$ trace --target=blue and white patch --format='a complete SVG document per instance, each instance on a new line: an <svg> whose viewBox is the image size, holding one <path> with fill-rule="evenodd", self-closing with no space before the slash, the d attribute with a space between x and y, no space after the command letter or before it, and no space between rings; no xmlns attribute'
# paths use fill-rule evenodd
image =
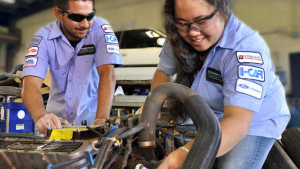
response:
<svg viewBox="0 0 300 169"><path fill-rule="evenodd" d="M36 56L38 53L39 48L35 46L31 47L29 47L26 54L26 58L28 56Z"/></svg>
<svg viewBox="0 0 300 169"><path fill-rule="evenodd" d="M119 46L115 45L107 45L107 52L110 53L114 53L119 54L120 53L119 50Z"/></svg>
<svg viewBox="0 0 300 169"><path fill-rule="evenodd" d="M252 96L258 99L261 99L263 90L263 87L260 85L246 80L240 79L238 79L236 85L236 91L242 93Z"/></svg>
<svg viewBox="0 0 300 169"><path fill-rule="evenodd" d="M30 57L26 59L25 59L23 67L24 68L28 66L32 66L30 67L36 66L38 59L39 58L34 57Z"/></svg>
<svg viewBox="0 0 300 169"><path fill-rule="evenodd" d="M256 67L250 66L240 65L238 68L238 76L239 78L248 79L256 80L264 82L265 80L265 74L264 69Z"/></svg>
<svg viewBox="0 0 300 169"><path fill-rule="evenodd" d="M113 31L110 25L102 25L102 28L105 33L108 33L113 32Z"/></svg>
<svg viewBox="0 0 300 169"><path fill-rule="evenodd" d="M42 39L42 37L38 36L34 36L32 40L31 41L31 45L39 45Z"/></svg>
<svg viewBox="0 0 300 169"><path fill-rule="evenodd" d="M117 37L113 35L105 35L106 42L109 43L118 43Z"/></svg>
<svg viewBox="0 0 300 169"><path fill-rule="evenodd" d="M263 60L261 55L260 53L250 52L237 52L237 56L236 54L239 63L252 63L263 64Z"/></svg>

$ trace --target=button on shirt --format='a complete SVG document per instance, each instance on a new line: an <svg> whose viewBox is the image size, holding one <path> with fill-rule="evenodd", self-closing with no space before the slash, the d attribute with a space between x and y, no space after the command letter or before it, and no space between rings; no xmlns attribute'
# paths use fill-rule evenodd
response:
<svg viewBox="0 0 300 169"><path fill-rule="evenodd" d="M99 81L99 77L96 67L106 64L111 64L117 67L124 65L119 54L119 48L117 40L112 30L106 28L110 28L107 21L95 16L93 24L86 37L80 40L75 49L71 45L70 43L63 34L60 28L60 22L57 21L49 24L47 26L40 29L33 38L25 58L24 69L24 76L35 76L44 79L49 68L51 77L50 92L46 110L49 113L53 113L67 120L71 123L85 111L93 112L95 116L97 108L97 94ZM110 37L112 40L108 41L106 40L106 36ZM109 50L108 46L113 47L114 51Z"/></svg>
<svg viewBox="0 0 300 169"><path fill-rule="evenodd" d="M197 92L208 104L220 121L223 117L224 106L238 106L253 111L254 113L247 135L261 136L275 138L279 137L287 125L290 118L290 114L286 102L284 89L278 77L274 72L274 67L270 57L270 52L265 42L258 33L252 30L240 21L232 14L219 41L214 45L207 57L201 70L194 75L195 79L191 87L191 89ZM167 40L160 55L160 60L158 69L169 75L175 75L178 63L172 53L170 44Z"/></svg>

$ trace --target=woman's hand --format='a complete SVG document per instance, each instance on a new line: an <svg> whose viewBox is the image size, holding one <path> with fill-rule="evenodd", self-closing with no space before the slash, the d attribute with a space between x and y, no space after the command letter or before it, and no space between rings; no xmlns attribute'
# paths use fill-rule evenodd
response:
<svg viewBox="0 0 300 169"><path fill-rule="evenodd" d="M181 149L177 149L177 150L169 154L162 164L157 168L159 169L181 169L187 157L188 153L187 151Z"/></svg>

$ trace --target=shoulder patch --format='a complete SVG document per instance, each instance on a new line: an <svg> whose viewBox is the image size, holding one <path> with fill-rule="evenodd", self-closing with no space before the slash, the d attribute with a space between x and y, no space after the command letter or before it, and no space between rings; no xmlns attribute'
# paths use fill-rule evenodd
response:
<svg viewBox="0 0 300 169"><path fill-rule="evenodd" d="M36 66L38 59L37 57L30 57L26 59L25 59L23 67L24 68L28 66L32 66L30 67Z"/></svg>
<svg viewBox="0 0 300 169"><path fill-rule="evenodd" d="M117 37L114 35L105 35L106 42L109 43L118 43Z"/></svg>
<svg viewBox="0 0 300 169"><path fill-rule="evenodd" d="M262 64L264 63L262 57L260 53L250 52L237 52L237 56L236 54L239 63L253 63Z"/></svg>
<svg viewBox="0 0 300 169"><path fill-rule="evenodd" d="M91 55L96 53L96 49L94 45L92 44L90 45L83 45L81 49L79 51L77 55L80 56L87 55Z"/></svg>
<svg viewBox="0 0 300 169"><path fill-rule="evenodd" d="M264 82L265 80L265 72L263 68L254 67L254 66L239 65L238 70L238 76L239 78L250 79L256 80Z"/></svg>
<svg viewBox="0 0 300 169"><path fill-rule="evenodd" d="M211 82L219 84L223 86L223 82L221 74L221 72L215 69L208 67L206 73L206 80Z"/></svg>
<svg viewBox="0 0 300 169"><path fill-rule="evenodd" d="M258 99L261 99L263 90L263 87L260 85L246 80L240 79L238 79L236 85L236 91L242 93L249 95Z"/></svg>
<svg viewBox="0 0 300 169"><path fill-rule="evenodd" d="M119 50L119 46L115 45L107 45L107 52L110 53L114 53L119 54L120 53Z"/></svg>
<svg viewBox="0 0 300 169"><path fill-rule="evenodd" d="M107 33L113 32L113 31L110 25L106 24L107 25L103 25L101 26L104 32Z"/></svg>
<svg viewBox="0 0 300 169"><path fill-rule="evenodd" d="M42 37L38 36L34 36L31 41L31 45L39 45L42 39Z"/></svg>
<svg viewBox="0 0 300 169"><path fill-rule="evenodd" d="M26 54L26 58L28 56L36 56L38 53L39 48L34 46L33 47L29 47Z"/></svg>

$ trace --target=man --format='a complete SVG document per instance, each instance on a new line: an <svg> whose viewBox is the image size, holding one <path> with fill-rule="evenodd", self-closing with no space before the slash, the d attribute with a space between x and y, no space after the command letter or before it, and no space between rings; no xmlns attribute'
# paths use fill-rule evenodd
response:
<svg viewBox="0 0 300 169"><path fill-rule="evenodd" d="M52 129L61 128L61 125L68 125L75 122L76 125L80 125L81 121L87 120L88 125L101 125L109 115L112 103L115 86L114 67L122 66L123 64L119 51L118 41L107 21L101 18L94 17L96 11L94 9L95 0L54 0L55 6L54 11L57 21L49 24L38 31L32 40L25 58L24 69L24 78L22 94L22 98L25 105L32 117L38 130L45 133L49 124ZM46 109L45 110L40 90L48 68L50 69L51 81L49 97Z"/></svg>

